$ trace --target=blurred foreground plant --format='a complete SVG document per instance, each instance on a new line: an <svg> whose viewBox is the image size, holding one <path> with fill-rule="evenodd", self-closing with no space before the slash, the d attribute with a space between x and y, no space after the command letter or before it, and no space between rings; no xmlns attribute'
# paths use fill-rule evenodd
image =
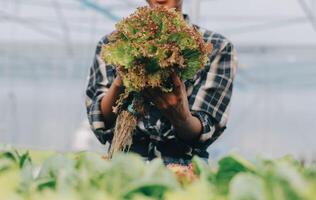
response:
<svg viewBox="0 0 316 200"><path fill-rule="evenodd" d="M103 199L122 200L187 200L195 199L204 200L242 200L246 199L259 200L314 200L316 195L316 165L314 164L304 166L291 157L286 157L274 160L258 159L254 162L250 162L238 155L230 155L223 158L216 164L208 164L197 157L194 158L191 166L170 165L166 167L160 159L156 159L148 163L144 162L137 154L115 154L111 160L105 160L98 154L86 152L78 153L60 154L35 151L18 151L11 148L0 150L0 199L21 200L87 200L99 200Z"/></svg>

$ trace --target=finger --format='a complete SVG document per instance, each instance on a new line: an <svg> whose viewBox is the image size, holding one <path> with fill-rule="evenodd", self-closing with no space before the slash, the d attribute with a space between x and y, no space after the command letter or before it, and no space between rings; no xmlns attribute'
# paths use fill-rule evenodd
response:
<svg viewBox="0 0 316 200"><path fill-rule="evenodd" d="M171 102L177 98L177 96L172 92L164 92L160 90L162 89L156 88L153 90L153 93L154 97L164 102L162 103L168 105L173 104L169 102Z"/></svg>
<svg viewBox="0 0 316 200"><path fill-rule="evenodd" d="M174 85L177 86L181 86L181 80L178 75L174 72L172 72L171 75L172 80Z"/></svg>
<svg viewBox="0 0 316 200"><path fill-rule="evenodd" d="M170 93L164 93L162 97L163 97L164 100L168 106L173 107L177 105L179 103L180 97L176 95L172 92L168 92Z"/></svg>
<svg viewBox="0 0 316 200"><path fill-rule="evenodd" d="M173 82L174 88L174 92L176 95L180 95L181 93L181 89L182 91L183 84L181 80L178 75L174 72L171 74L171 77Z"/></svg>
<svg viewBox="0 0 316 200"><path fill-rule="evenodd" d="M164 100L161 96L161 93L155 89L151 89L147 90L147 91L149 95L149 97L151 100L155 105L156 106L160 109L164 109L166 106L166 104Z"/></svg>
<svg viewBox="0 0 316 200"><path fill-rule="evenodd" d="M155 88L154 90L153 88L154 97L163 102L159 105L163 105L161 107L165 108L166 109L173 108L178 105L181 100L181 96L174 93L174 91L170 92L164 92L159 89L160 88Z"/></svg>

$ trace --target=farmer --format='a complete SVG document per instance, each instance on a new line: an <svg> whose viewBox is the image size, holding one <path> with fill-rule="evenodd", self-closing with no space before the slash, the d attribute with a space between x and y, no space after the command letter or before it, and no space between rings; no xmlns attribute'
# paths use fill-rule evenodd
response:
<svg viewBox="0 0 316 200"><path fill-rule="evenodd" d="M235 50L231 42L221 35L192 24L202 33L204 40L212 43L213 47L212 53L209 56L209 62L197 73L193 79L182 82L177 75L173 75L172 79L174 87L172 92L166 93L155 90L150 90L146 92L151 98L152 103L147 115L140 120L133 135L133 141L130 151L137 153L149 160L158 157L162 158L165 164L173 163L184 164L189 164L193 156L196 155L204 159L208 159L209 155L207 149L223 132L226 127L231 99L233 86L233 81L236 71L237 63ZM86 102L88 118L92 129L96 136L102 144L111 143L116 117L111 108L114 107L119 96L124 90L121 78L116 75L115 68L102 60L100 56L101 45L108 43L107 35L102 38L97 47L93 65L91 66L86 93ZM183 0L148 0L150 7L160 5L182 11ZM190 24L189 17L184 14L184 19Z"/></svg>

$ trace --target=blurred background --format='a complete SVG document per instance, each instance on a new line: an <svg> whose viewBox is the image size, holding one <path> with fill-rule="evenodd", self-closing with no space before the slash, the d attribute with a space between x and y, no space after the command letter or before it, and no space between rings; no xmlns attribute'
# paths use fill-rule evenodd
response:
<svg viewBox="0 0 316 200"><path fill-rule="evenodd" d="M97 140L89 129L84 103L86 82L89 69L92 62L96 45L102 36L112 31L116 22L134 11L136 7L144 5L146 0L0 0L0 143L31 148L52 149L63 151L92 150L101 152L105 149ZM232 101L231 113L227 130L209 149L211 157L215 159L231 151L237 151L249 157L259 154L274 157L290 154L306 159L316 159L316 0L184 0L184 12L189 14L192 21L203 27L223 34L234 43L238 51L239 65Z"/></svg>

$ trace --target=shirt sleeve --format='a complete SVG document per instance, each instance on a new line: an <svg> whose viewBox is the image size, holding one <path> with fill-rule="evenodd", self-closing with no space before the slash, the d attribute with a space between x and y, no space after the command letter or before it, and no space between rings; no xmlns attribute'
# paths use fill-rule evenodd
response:
<svg viewBox="0 0 316 200"><path fill-rule="evenodd" d="M109 43L107 38L105 35L99 42L96 48L93 64L91 65L89 75L87 81L86 91L85 102L89 123L92 130L100 142L103 144L112 139L113 135L113 127L109 129L104 128L106 122L101 111L101 100L103 96L107 93L115 77L115 69L112 65L108 65L100 56L101 49L104 44Z"/></svg>
<svg viewBox="0 0 316 200"><path fill-rule="evenodd" d="M231 42L224 40L217 52L213 52L210 58L208 65L202 71L196 81L195 81L192 93L189 97L189 102L192 115L193 115L199 118L202 124L202 133L200 137L193 145L196 149L205 150L219 137L226 127L233 88L233 81L236 73L237 65L237 60L236 51Z"/></svg>

